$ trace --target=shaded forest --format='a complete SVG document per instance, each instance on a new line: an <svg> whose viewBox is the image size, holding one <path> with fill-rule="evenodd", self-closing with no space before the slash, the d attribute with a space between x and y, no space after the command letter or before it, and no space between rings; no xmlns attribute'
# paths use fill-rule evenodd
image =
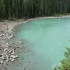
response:
<svg viewBox="0 0 70 70"><path fill-rule="evenodd" d="M70 0L0 0L0 19L5 19L18 18L29 17L27 18L32 17L47 16L53 16L51 15L61 14L70 13Z"/></svg>

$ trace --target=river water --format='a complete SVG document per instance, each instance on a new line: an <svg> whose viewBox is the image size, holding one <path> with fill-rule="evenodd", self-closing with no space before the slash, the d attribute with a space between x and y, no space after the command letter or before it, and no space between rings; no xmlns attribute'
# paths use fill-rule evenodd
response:
<svg viewBox="0 0 70 70"><path fill-rule="evenodd" d="M70 39L70 17L64 17L66 18L62 17L64 18L44 18L32 20L29 21L24 24L22 24L16 28L16 36L13 40L17 41L18 40L22 40L23 38L23 47L24 47L22 52L18 54L19 56L17 64L18 62L20 63L16 65L16 62L15 65L10 68L10 70L22 70L22 68L26 68L23 70L53 70L56 65L60 65L60 60L64 58L64 53L66 50L65 46L66 47L70 47L70 41L69 43Z"/></svg>

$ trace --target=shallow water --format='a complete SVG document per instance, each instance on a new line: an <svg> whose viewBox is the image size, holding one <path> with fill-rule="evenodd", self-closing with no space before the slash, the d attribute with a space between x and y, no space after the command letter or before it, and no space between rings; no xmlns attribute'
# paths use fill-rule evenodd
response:
<svg viewBox="0 0 70 70"><path fill-rule="evenodd" d="M25 68L25 70L53 70L53 69L56 65L60 65L60 60L64 58L64 52L66 51L65 47L70 47L70 41L69 43L70 37L70 17L65 17L67 18L45 18L37 19L29 21L24 24L22 24L16 28L16 35L15 39L12 39L16 41L17 40L22 40L23 38L24 42L24 45L23 43L24 49L22 52L23 53L19 53L19 57L18 60L20 60L16 63L20 62L18 63L20 64L12 66L10 69L11 70L22 70L22 68Z"/></svg>

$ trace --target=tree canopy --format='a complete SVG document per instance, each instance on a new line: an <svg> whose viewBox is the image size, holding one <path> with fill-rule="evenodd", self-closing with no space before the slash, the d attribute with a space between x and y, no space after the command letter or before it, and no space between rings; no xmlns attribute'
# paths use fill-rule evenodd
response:
<svg viewBox="0 0 70 70"><path fill-rule="evenodd" d="M0 19L7 19L16 18L31 17L45 16L49 16L57 14L61 14L70 13L70 0L0 0Z"/></svg>
<svg viewBox="0 0 70 70"><path fill-rule="evenodd" d="M66 48L67 50L67 52L65 52L64 56L65 54L65 59L62 59L61 61L61 65L59 66L57 66L53 69L56 70L70 70L70 48Z"/></svg>

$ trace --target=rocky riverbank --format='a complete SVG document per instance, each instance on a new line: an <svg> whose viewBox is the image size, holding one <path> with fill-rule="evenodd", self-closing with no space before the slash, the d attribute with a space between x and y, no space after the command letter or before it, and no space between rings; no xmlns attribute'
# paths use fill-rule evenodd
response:
<svg viewBox="0 0 70 70"><path fill-rule="evenodd" d="M18 44L22 42L20 41L9 43L8 44L7 40L13 38L15 33L14 29L15 27L23 22L24 22L24 20L20 20L14 21L4 20L6 21L1 21L0 24L0 70L4 70L3 65L7 63L5 62L14 61L17 57L18 59L18 55L15 54L15 51L17 47L12 47L16 44Z"/></svg>

